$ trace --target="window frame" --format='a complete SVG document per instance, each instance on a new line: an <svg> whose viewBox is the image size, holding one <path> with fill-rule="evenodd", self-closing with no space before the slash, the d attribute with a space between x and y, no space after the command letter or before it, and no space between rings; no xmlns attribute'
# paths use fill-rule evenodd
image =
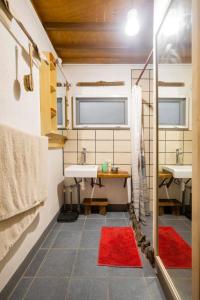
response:
<svg viewBox="0 0 200 300"><path fill-rule="evenodd" d="M57 118L57 127L58 129L62 129L66 128L66 118L65 120L66 116L66 93L65 88L61 87L58 87L57 89L56 102ZM58 123L58 113L57 106L58 98L62 98L62 114L63 122L60 126Z"/></svg>
<svg viewBox="0 0 200 300"><path fill-rule="evenodd" d="M94 94L96 95L75 95L75 97L73 99L73 128L76 129L111 129L115 128L120 129L128 129L130 128L129 121L129 98L128 96L123 94L111 95L98 95ZM124 98L126 102L125 109L126 109L125 114L125 119L127 120L127 124L122 125L118 124L90 124L77 124L77 98L84 99L96 99L94 98L103 99L114 98L112 99L119 98Z"/></svg>
<svg viewBox="0 0 200 300"><path fill-rule="evenodd" d="M158 102L161 99L165 99L170 101L180 99L185 99L185 124L183 125L163 125L157 124L159 125L159 129L179 129L188 130L189 128L189 97L188 97L184 95L177 95L173 97L171 96L166 96L166 97L163 95L158 98ZM158 123L159 121L159 109L158 111ZM159 102L158 105L159 107Z"/></svg>

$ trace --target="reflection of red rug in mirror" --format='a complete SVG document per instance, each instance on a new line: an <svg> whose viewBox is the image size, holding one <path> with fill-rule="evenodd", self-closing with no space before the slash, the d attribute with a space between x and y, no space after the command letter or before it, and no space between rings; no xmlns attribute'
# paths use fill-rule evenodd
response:
<svg viewBox="0 0 200 300"><path fill-rule="evenodd" d="M173 228L169 226L165 227L159 227L159 255L162 260L165 267L168 268L182 268L187 269L192 267L192 260L191 255L192 253L190 245L186 242L184 240Z"/></svg>
<svg viewBox="0 0 200 300"><path fill-rule="evenodd" d="M133 230L131 227L102 227L101 233L101 237L99 247L99 252L98 265L121 267L142 267L142 265L135 238Z"/></svg>

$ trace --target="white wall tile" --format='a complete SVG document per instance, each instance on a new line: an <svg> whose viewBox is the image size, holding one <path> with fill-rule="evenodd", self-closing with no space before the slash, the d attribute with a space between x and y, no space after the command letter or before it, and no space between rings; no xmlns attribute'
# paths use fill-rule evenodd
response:
<svg viewBox="0 0 200 300"><path fill-rule="evenodd" d="M96 141L96 152L113 152L113 141Z"/></svg>
<svg viewBox="0 0 200 300"><path fill-rule="evenodd" d="M95 152L95 141L93 140L89 141L91 140L78 140L78 151L81 152L83 148L86 148L86 151L89 152Z"/></svg>
<svg viewBox="0 0 200 300"><path fill-rule="evenodd" d="M159 140L165 140L166 138L166 132L163 130L159 130Z"/></svg>
<svg viewBox="0 0 200 300"><path fill-rule="evenodd" d="M67 152L77 152L77 140L67 140L65 143L64 147L64 151Z"/></svg>
<svg viewBox="0 0 200 300"><path fill-rule="evenodd" d="M130 140L130 130L115 130L114 133L114 139L117 140Z"/></svg>
<svg viewBox="0 0 200 300"><path fill-rule="evenodd" d="M192 152L192 141L184 141L184 152Z"/></svg>
<svg viewBox="0 0 200 300"><path fill-rule="evenodd" d="M131 162L131 154L129 153L115 153L114 156L114 164L130 164Z"/></svg>
<svg viewBox="0 0 200 300"><path fill-rule="evenodd" d="M95 153L86 153L86 164L95 164ZM78 164L81 164L83 161L83 154L80 152L78 152Z"/></svg>
<svg viewBox="0 0 200 300"><path fill-rule="evenodd" d="M165 141L159 141L158 150L160 152L165 152Z"/></svg>
<svg viewBox="0 0 200 300"><path fill-rule="evenodd" d="M67 164L77 164L77 153L71 153L65 152L64 155L64 163Z"/></svg>
<svg viewBox="0 0 200 300"><path fill-rule="evenodd" d="M114 141L114 152L131 152L131 142L129 141L116 141L118 140Z"/></svg>
<svg viewBox="0 0 200 300"><path fill-rule="evenodd" d="M171 131L173 130L169 131L170 130L166 131L166 140L176 141L183 140L183 131Z"/></svg>
<svg viewBox="0 0 200 300"><path fill-rule="evenodd" d="M112 165L113 163L113 153L96 153L96 164L100 165L101 164L105 162L111 161Z"/></svg>
<svg viewBox="0 0 200 300"><path fill-rule="evenodd" d="M90 140L94 140L95 138L95 130L78 130L78 139L81 140L85 140L83 139Z"/></svg>
<svg viewBox="0 0 200 300"><path fill-rule="evenodd" d="M191 140L192 142L192 131L184 131L184 140Z"/></svg>
<svg viewBox="0 0 200 300"><path fill-rule="evenodd" d="M166 153L166 164L168 165L172 164L176 164L176 153Z"/></svg>
<svg viewBox="0 0 200 300"><path fill-rule="evenodd" d="M192 153L184 153L183 163L186 165L188 165L192 164Z"/></svg>
<svg viewBox="0 0 200 300"><path fill-rule="evenodd" d="M73 140L77 139L78 135L78 134L77 130L68 130L66 131L66 135L68 139L69 140Z"/></svg>
<svg viewBox="0 0 200 300"><path fill-rule="evenodd" d="M96 140L113 140L113 130L96 130Z"/></svg>
<svg viewBox="0 0 200 300"><path fill-rule="evenodd" d="M183 150L183 142L181 141L166 141L166 152L176 152L176 149L180 149Z"/></svg>
<svg viewBox="0 0 200 300"><path fill-rule="evenodd" d="M143 119L144 128L149 128L149 123L150 121L149 116L144 116Z"/></svg>
<svg viewBox="0 0 200 300"><path fill-rule="evenodd" d="M159 163L160 165L164 165L165 163L165 153L159 153Z"/></svg>

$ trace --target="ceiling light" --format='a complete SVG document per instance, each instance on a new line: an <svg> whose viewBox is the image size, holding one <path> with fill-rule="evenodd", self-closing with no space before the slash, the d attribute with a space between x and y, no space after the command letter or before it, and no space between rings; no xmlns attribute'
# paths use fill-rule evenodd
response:
<svg viewBox="0 0 200 300"><path fill-rule="evenodd" d="M138 19L138 14L136 9L132 9L128 12L127 16L127 20L125 28L125 31L126 35L130 36L134 36L137 35L140 29L140 27Z"/></svg>
<svg viewBox="0 0 200 300"><path fill-rule="evenodd" d="M184 15L181 14L181 12L174 9L171 9L171 10L165 21L163 25L162 32L167 36L177 35L183 28L185 24L184 23Z"/></svg>

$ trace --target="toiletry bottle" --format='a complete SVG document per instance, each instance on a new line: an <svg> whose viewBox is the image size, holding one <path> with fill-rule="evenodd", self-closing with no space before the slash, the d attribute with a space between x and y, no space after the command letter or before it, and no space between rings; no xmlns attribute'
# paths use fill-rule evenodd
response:
<svg viewBox="0 0 200 300"><path fill-rule="evenodd" d="M111 161L108 161L108 172L110 173L112 168L112 164Z"/></svg>
<svg viewBox="0 0 200 300"><path fill-rule="evenodd" d="M108 171L108 164L109 163L105 162L104 163L103 162L101 166L102 168L102 172L105 173Z"/></svg>

